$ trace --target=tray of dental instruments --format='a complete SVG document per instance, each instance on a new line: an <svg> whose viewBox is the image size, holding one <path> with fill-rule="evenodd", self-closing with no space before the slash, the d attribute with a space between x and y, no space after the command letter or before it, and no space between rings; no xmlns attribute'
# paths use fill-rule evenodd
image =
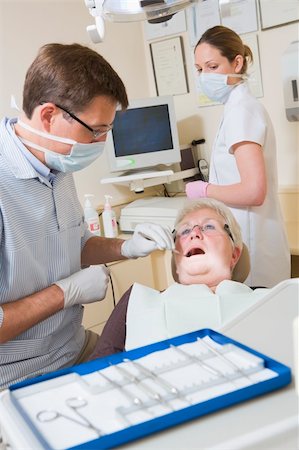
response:
<svg viewBox="0 0 299 450"><path fill-rule="evenodd" d="M208 328L126 352L116 354L19 383L10 387L9 392L11 402L17 414L33 434L40 449L101 449L114 447L246 400L287 385L291 380L291 373L288 367L233 340Z"/></svg>

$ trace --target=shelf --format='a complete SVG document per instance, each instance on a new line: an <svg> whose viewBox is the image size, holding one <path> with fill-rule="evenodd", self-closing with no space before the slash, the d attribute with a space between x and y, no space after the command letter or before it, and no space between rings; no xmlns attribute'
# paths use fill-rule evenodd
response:
<svg viewBox="0 0 299 450"><path fill-rule="evenodd" d="M101 179L101 184L106 184L128 182L136 180L141 180L153 178L169 176L174 174L175 173L171 170L166 170L166 171L144 172L128 174L129 175L121 175L116 177L106 178Z"/></svg>

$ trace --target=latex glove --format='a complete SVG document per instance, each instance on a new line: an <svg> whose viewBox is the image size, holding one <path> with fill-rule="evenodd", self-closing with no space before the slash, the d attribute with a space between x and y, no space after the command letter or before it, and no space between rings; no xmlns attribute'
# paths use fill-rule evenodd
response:
<svg viewBox="0 0 299 450"><path fill-rule="evenodd" d="M97 265L79 271L64 279L62 279L54 283L64 291L64 308L72 306L76 304L86 304L95 302L101 300L105 297L108 285L110 270L103 265Z"/></svg>
<svg viewBox="0 0 299 450"><path fill-rule="evenodd" d="M208 186L210 183L203 181L193 181L195 182L191 182L187 183L185 188L186 194L189 199L196 199L204 197L207 197L207 190Z"/></svg>
<svg viewBox="0 0 299 450"><path fill-rule="evenodd" d="M174 243L172 235L169 229L163 227L157 224L151 223L144 223L136 225L134 232L133 237L123 243L121 249L121 254L127 258L135 258L142 257L146 256L155 250L160 249L165 249L174 250Z"/></svg>

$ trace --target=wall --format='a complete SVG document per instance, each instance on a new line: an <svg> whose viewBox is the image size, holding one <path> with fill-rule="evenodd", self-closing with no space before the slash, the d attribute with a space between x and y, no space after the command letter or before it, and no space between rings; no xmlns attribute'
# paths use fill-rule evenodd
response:
<svg viewBox="0 0 299 450"><path fill-rule="evenodd" d="M139 23L117 24L106 22L106 37L103 44L91 44L85 30L86 25L93 23L83 0L0 0L0 115L15 115L9 106L11 93L15 94L20 105L22 100L22 88L25 72L42 44L53 41L68 43L77 42L91 46L104 56L118 72L126 85L129 97L136 98L156 95L148 41L143 38L143 26ZM298 22L285 26L258 32L264 95L261 99L271 115L276 132L278 149L279 183L282 188L298 184L298 122L288 122L285 116L282 87L281 70L282 66L281 59L283 53L291 42L298 39ZM222 106L214 106L202 108L197 108L193 72L193 57L187 33L183 33L184 48L190 93L174 97L178 122L179 136L181 144L189 143L195 138L205 137L206 143L202 149L204 157L208 158L212 144L222 112ZM100 179L109 176L106 154L88 168L74 175L81 202L85 193L90 192L96 193L96 205L102 204L104 193L111 193L114 204L132 200L138 197L125 186L115 185L100 185ZM156 190L147 189L145 193L149 195Z"/></svg>

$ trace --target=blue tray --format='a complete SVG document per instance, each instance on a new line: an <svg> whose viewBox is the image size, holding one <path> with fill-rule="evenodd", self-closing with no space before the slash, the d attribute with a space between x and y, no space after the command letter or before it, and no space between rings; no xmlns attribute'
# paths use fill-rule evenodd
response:
<svg viewBox="0 0 299 450"><path fill-rule="evenodd" d="M79 365L64 369L10 386L11 399L17 409L40 441L42 446L48 450L52 449L33 423L20 404L15 392L27 386L34 385L64 375L75 373L82 376L122 362L126 358L134 360L154 352L169 348L171 344L177 346L195 341L199 338L208 336L219 344L232 344L264 360L264 367L278 373L275 377L234 391L164 415L147 421L101 437L70 448L78 450L105 449L112 448L157 432L214 412L283 387L291 382L291 373L290 368L230 338L210 329L203 329L198 331L186 334L126 352L116 354L101 358Z"/></svg>

